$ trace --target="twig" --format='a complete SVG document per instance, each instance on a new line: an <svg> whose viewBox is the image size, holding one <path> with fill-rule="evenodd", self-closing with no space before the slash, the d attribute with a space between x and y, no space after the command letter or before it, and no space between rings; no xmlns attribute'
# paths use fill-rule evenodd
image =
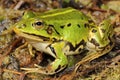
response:
<svg viewBox="0 0 120 80"><path fill-rule="evenodd" d="M21 5L25 3L25 1L21 0L20 0L14 8L14 10L18 10L21 6Z"/></svg>

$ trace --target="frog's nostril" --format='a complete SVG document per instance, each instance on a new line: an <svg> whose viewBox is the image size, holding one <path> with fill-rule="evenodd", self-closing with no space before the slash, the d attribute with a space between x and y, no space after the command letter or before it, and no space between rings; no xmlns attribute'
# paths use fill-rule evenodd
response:
<svg viewBox="0 0 120 80"><path fill-rule="evenodd" d="M20 29L21 28L25 28L26 26L26 24L22 24L22 25L16 27Z"/></svg>

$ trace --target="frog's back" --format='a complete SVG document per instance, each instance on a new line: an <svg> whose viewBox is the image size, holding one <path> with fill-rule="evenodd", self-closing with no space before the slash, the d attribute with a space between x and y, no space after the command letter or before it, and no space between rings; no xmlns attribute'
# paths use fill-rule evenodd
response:
<svg viewBox="0 0 120 80"><path fill-rule="evenodd" d="M40 18L46 19L47 17L47 20L68 20L73 19L71 20L75 19L73 20L79 20L77 19L82 20L88 20L89 19L88 16L84 16L86 15L81 12L75 9L68 7L70 8L57 9L45 12L46 13L40 14Z"/></svg>
<svg viewBox="0 0 120 80"><path fill-rule="evenodd" d="M63 9L58 9L46 12L43 14L41 14L40 18L44 20L45 21L47 25L52 25L54 28L56 32L57 30L58 35L62 36L59 38L62 39L71 43L72 43L73 46L75 46L75 45L80 43L82 40L86 41L89 34L89 20L90 18L81 12L75 9L71 8L67 8Z"/></svg>

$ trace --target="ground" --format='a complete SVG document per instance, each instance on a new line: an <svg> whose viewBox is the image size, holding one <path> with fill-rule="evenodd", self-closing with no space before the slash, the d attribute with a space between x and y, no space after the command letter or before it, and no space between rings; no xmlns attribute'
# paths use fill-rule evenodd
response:
<svg viewBox="0 0 120 80"><path fill-rule="evenodd" d="M51 56L45 54L35 50L34 48L33 52L36 54L32 55L29 54L29 50L25 43L27 42L23 39L24 38L18 36L13 32L0 36L0 74L0 80L49 80L119 80L120 78L120 29L120 17L119 12L120 14L120 9L117 7L120 6L120 1L116 0L89 0L83 1L85 0L0 0L0 29L1 33L2 33L10 27L10 26L19 21L22 16L24 11L29 10L36 12L43 12L57 8L70 7L76 8L86 14L90 14L92 17L95 23L98 24L104 19L108 17L108 16L111 17L112 22L110 23L114 23L114 30L115 34L114 35L115 45L113 49L107 54L96 59L90 62L84 64L80 66L76 74L77 75L72 75L72 71L74 70L74 65L71 65L73 66L67 68L59 73L51 76L39 74L40 73L34 73L26 74L24 73L26 72L21 70L22 67L34 67L34 64L39 64L43 65L48 63L52 60ZM85 55L79 54L81 55L70 56L69 58L72 60L79 59Z"/></svg>

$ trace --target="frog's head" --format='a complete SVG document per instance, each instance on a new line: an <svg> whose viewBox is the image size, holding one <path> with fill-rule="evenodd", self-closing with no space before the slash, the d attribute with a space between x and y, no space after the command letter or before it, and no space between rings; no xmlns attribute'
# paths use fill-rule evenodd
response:
<svg viewBox="0 0 120 80"><path fill-rule="evenodd" d="M23 37L32 39L33 37L37 37L34 39L37 40L35 39L37 38L43 41L43 39L46 40L58 39L58 34L54 27L52 26L54 25L48 25L44 19L42 19L38 16L31 12L28 12L24 13L24 14L22 18L19 22L14 25L14 32L21 36L23 36Z"/></svg>

